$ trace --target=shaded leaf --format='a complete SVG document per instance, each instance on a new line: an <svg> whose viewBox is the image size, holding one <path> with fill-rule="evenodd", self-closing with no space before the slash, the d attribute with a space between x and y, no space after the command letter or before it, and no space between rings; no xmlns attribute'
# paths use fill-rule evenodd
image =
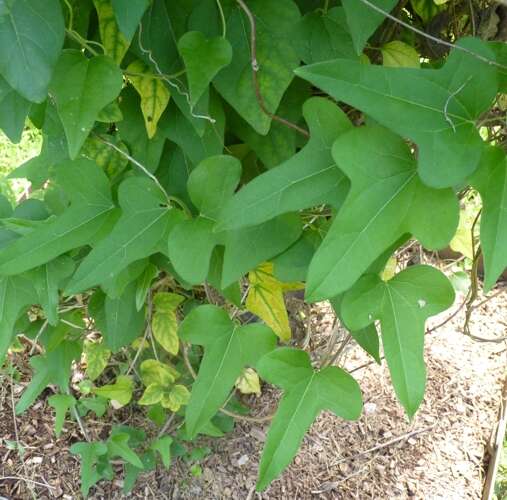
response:
<svg viewBox="0 0 507 500"><path fill-rule="evenodd" d="M11 88L7 82L0 75L0 128L12 143L18 143L21 139L22 134L27 116L30 109L30 102L28 101Z"/></svg>
<svg viewBox="0 0 507 500"><path fill-rule="evenodd" d="M383 60L383 65L386 67L395 67L420 68L420 56L416 50L411 46L403 42L396 40L384 44L381 49Z"/></svg>
<svg viewBox="0 0 507 500"><path fill-rule="evenodd" d="M127 40L128 41L132 40L144 13L150 4L150 0L112 0L112 5L118 26L121 31Z"/></svg>
<svg viewBox="0 0 507 500"><path fill-rule="evenodd" d="M109 56L119 65L122 61L130 45L129 41L120 30L117 23L111 0L93 0L97 13L99 21L99 28L101 40L105 50L105 54Z"/></svg>
<svg viewBox="0 0 507 500"><path fill-rule="evenodd" d="M110 400L118 407L127 405L130 401L132 397L134 387L134 383L131 377L123 375L117 376L116 383L93 388L94 393Z"/></svg>
<svg viewBox="0 0 507 500"><path fill-rule="evenodd" d="M64 394L56 394L48 398L48 404L55 409L56 416L54 428L56 436L59 437L62 431L66 415L68 411L75 407L76 401L74 397L70 395Z"/></svg>
<svg viewBox="0 0 507 500"><path fill-rule="evenodd" d="M99 481L101 477L96 470L96 465L98 458L106 454L108 449L105 443L101 442L81 442L75 443L70 447L70 453L79 455L81 458L81 470L80 474L81 478L81 492L85 498L88 495L90 488Z"/></svg>

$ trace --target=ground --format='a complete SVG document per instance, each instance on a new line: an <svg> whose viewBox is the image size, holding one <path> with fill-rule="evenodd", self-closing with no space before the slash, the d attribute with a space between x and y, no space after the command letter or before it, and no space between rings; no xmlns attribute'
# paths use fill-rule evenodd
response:
<svg viewBox="0 0 507 500"><path fill-rule="evenodd" d="M394 395L385 365L368 364L369 358L353 345L341 360L348 370L354 370L363 392L365 404L363 415L358 422L344 422L329 414L321 414L309 432L296 459L280 479L261 495L254 492L259 455L268 425L240 422L232 433L223 438L202 440L201 444L212 448L213 452L201 462L202 476L192 477L188 463L176 459L169 471L159 470L143 477L129 497L121 493L121 474L113 484L100 483L90 497L96 499L140 498L201 499L310 499L377 499L410 498L430 500L480 499L486 466L488 442L495 426L502 385L506 376L506 344L473 341L462 333L463 311L451 321L426 336L426 353L428 380L425 401L412 422L408 421ZM55 439L53 431L53 414L45 399L49 391L25 415L14 418L11 409L27 380L11 385L5 375L0 391L0 494L9 499L79 498L79 463L68 451L69 445L82 438L76 424L68 422L61 438ZM507 329L505 311L507 288L499 288L488 302L480 304L473 312L472 334L488 338L505 336ZM313 312L312 349L319 352L326 343L332 326L332 315L324 305ZM267 413L275 408L278 392L266 386L260 398L249 397L254 414ZM88 419L85 423L91 435L100 436L107 432L109 424ZM14 440L18 440L26 450L23 459L6 444ZM120 416L126 424L139 417L123 412ZM429 327L439 324L448 313L433 319Z"/></svg>

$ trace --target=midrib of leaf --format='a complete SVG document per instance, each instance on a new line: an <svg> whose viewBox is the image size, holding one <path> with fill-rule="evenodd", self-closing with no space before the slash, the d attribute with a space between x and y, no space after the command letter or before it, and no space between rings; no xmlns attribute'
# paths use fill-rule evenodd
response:
<svg viewBox="0 0 507 500"><path fill-rule="evenodd" d="M27 56L23 47L14 17L11 10L9 10L9 16L12 26L14 32L16 36L16 38L17 44L23 56L23 63L25 67L26 70L29 70L29 66Z"/></svg>
<svg viewBox="0 0 507 500"><path fill-rule="evenodd" d="M309 379L298 404L287 424L280 440L278 441L277 446L268 463L265 469L266 471L270 469L271 465L274 460L275 456L277 456L280 450L280 446L285 439L293 423L297 416L298 412L301 407L317 373L313 372Z"/></svg>
<svg viewBox="0 0 507 500"><path fill-rule="evenodd" d="M239 327L235 326L230 336L225 349L222 356L218 367L213 378L212 382L209 384L207 392L206 391L205 396L200 399L199 411L197 412L198 418L196 420L196 424L201 417L203 412L203 408L205 408L208 400L210 396L216 383L218 377L223 367L228 354L237 331Z"/></svg>
<svg viewBox="0 0 507 500"><path fill-rule="evenodd" d="M417 174L415 170L407 179L395 192L380 208L376 213L359 233L357 233L357 237L351 242L348 248L340 258L341 259L337 260L331 269L331 273L335 271L337 267L339 267L344 259L346 258L356 244L359 239L370 227L376 220L385 209L403 190L415 177Z"/></svg>

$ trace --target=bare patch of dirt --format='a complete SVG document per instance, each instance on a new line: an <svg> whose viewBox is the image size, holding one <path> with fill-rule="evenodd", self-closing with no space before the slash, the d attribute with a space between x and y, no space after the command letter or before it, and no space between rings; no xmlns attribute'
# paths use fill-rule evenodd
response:
<svg viewBox="0 0 507 500"><path fill-rule="evenodd" d="M477 343L461 333L464 312L460 312L453 320L426 337L426 351L428 380L425 400L413 421L409 422L395 398L386 365L370 364L354 372L364 394L365 410L358 422L345 422L326 413L319 417L306 437L298 456L282 477L261 495L254 492L258 462L268 425L239 423L232 433L221 439L204 439L198 442L211 447L214 452L201 463L203 472L200 478L192 477L188 463L176 460L170 471L158 470L144 476L132 494L127 497L121 493L121 477L112 484L100 483L90 498L98 499L140 498L201 499L310 499L374 499L408 498L437 500L476 499L481 497L488 442L495 424L502 384L506 374L506 343ZM79 498L79 465L77 459L69 454L68 447L77 440L82 440L76 424L68 422L60 440L54 437L52 412L43 399L23 415L14 419L11 408L11 398L17 399L23 387L15 383L12 395L9 381L4 379L0 392L0 494L10 499ZM471 325L473 334L484 337L504 337L507 332L507 289L475 309ZM332 314L324 307L314 312L311 342L317 352L325 348L333 322ZM268 413L267 404L274 411L279 394L275 389L265 388L260 399L250 398L254 413ZM370 359L353 345L341 361L350 370L363 366ZM107 426L88 419L85 424L93 436L104 436ZM25 448L23 459L5 443L16 439L15 420L17 427L18 440ZM446 316L434 318L429 326L439 324ZM121 415L128 424L136 415Z"/></svg>

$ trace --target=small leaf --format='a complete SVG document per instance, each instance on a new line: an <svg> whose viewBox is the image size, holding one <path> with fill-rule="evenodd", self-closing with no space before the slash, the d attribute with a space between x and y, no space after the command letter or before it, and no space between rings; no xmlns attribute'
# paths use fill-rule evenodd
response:
<svg viewBox="0 0 507 500"><path fill-rule="evenodd" d="M157 276L159 272L157 267L150 263L146 268L141 276L137 279L136 300L136 308L139 312L142 309L146 301L153 279Z"/></svg>
<svg viewBox="0 0 507 500"><path fill-rule="evenodd" d="M189 85L191 98L190 103L193 108L195 106L206 90L213 79L222 68L230 64L232 57L232 49L231 45L227 39L219 37L208 39L200 32L194 31L190 31L181 37L178 43L178 49L184 61Z"/></svg>
<svg viewBox="0 0 507 500"><path fill-rule="evenodd" d="M87 497L91 487L99 481L101 477L96 470L96 465L98 458L106 454L108 449L105 443L101 442L93 442L89 443L85 442L74 443L70 448L70 453L80 455L81 459L81 492L85 498Z"/></svg>
<svg viewBox="0 0 507 500"><path fill-rule="evenodd" d="M141 398L138 402L139 405L153 405L158 403L161 401L164 394L164 391L162 386L156 383L151 383L153 384L148 385L145 390Z"/></svg>
<svg viewBox="0 0 507 500"><path fill-rule="evenodd" d="M171 293L159 293L155 295L153 303L155 310L152 319L152 331L155 338L160 345L168 352L173 355L177 355L179 348L179 340L177 332L178 324L176 314L176 310L178 306L184 299L182 296Z"/></svg>
<svg viewBox="0 0 507 500"><path fill-rule="evenodd" d="M115 17L111 0L93 0L98 15L100 36L105 50L105 54L111 57L118 66L121 62L128 49L130 44L120 30Z"/></svg>
<svg viewBox="0 0 507 500"><path fill-rule="evenodd" d="M208 305L198 307L189 314L181 324L179 333L181 338L185 341L204 346L204 356L201 362L197 378L193 385L191 397L186 410L185 418L188 434L192 440L215 414L228 397L230 392L245 366L253 367L262 355L273 350L276 344L276 337L268 327L260 324L252 324L239 327L232 322L225 311L215 306Z"/></svg>
<svg viewBox="0 0 507 500"><path fill-rule="evenodd" d="M185 300L184 296L168 292L159 292L154 295L153 300L153 305L154 309L158 312L165 313L169 313L174 312L181 303Z"/></svg>
<svg viewBox="0 0 507 500"><path fill-rule="evenodd" d="M260 381L258 376L256 372L251 368L246 368L236 382L235 385L239 391L243 394L253 394L260 395L261 391L260 386Z"/></svg>
<svg viewBox="0 0 507 500"><path fill-rule="evenodd" d="M130 401L132 397L134 387L134 383L131 377L123 375L117 376L116 383L95 388L94 393L110 400L115 404L117 408L127 405Z"/></svg>
<svg viewBox="0 0 507 500"><path fill-rule="evenodd" d="M74 397L70 395L64 394L56 394L48 398L48 404L55 409L56 416L55 421L55 427L54 427L56 436L59 437L62 431L65 419L67 413L70 409L75 407L76 401Z"/></svg>
<svg viewBox="0 0 507 500"><path fill-rule="evenodd" d="M176 385L171 388L171 390L165 393L162 398L161 405L165 408L169 409L170 411L177 412L182 406L187 404L190 398L190 393L186 387L182 385Z"/></svg>
<svg viewBox="0 0 507 500"><path fill-rule="evenodd" d="M273 276L273 263L265 263L260 266L249 274L250 289L246 301L246 308L250 311L258 316L269 326L282 341L288 341L291 337L291 329L289 323L288 315L284 300L282 283Z"/></svg>
<svg viewBox="0 0 507 500"><path fill-rule="evenodd" d="M110 436L107 442L108 453L110 458L119 457L123 459L127 462L138 468L143 469L143 465L137 453L132 450L128 443L130 439L129 434L120 432Z"/></svg>
<svg viewBox="0 0 507 500"><path fill-rule="evenodd" d="M150 445L150 449L159 453L163 464L166 469L169 469L171 462L171 446L174 440L169 436L162 436L153 441Z"/></svg>
<svg viewBox="0 0 507 500"><path fill-rule="evenodd" d="M290 348L280 348L264 356L258 363L258 371L263 379L282 388L284 393L270 427L262 454L256 491L264 490L289 464L295 455L306 432L321 411L328 410L340 417L350 420L358 419L362 408L361 393L357 382L347 373L336 367L328 367L314 372L307 352Z"/></svg>
<svg viewBox="0 0 507 500"><path fill-rule="evenodd" d="M171 94L162 80L154 75L149 68L141 61L138 60L131 63L127 68L129 79L141 98L141 108L145 121L148 138L153 138L156 133L158 123L169 102Z"/></svg>
<svg viewBox="0 0 507 500"><path fill-rule="evenodd" d="M74 50L64 50L58 61L50 87L50 91L53 97L66 134L71 159L75 159L89 134L100 111L119 95L123 84L121 71L108 56L98 56L88 59L82 52Z"/></svg>
<svg viewBox="0 0 507 500"><path fill-rule="evenodd" d="M453 304L455 295L451 283L441 272L434 268L422 265L409 267L387 282L383 282L377 275L365 275L344 295L341 311L345 325L353 331L365 328L376 320L380 320L383 345L393 384L398 398L405 408L408 415L412 418L423 399L426 376L423 353L425 332L424 327L426 319L445 310Z"/></svg>
<svg viewBox="0 0 507 500"><path fill-rule="evenodd" d="M416 50L411 46L403 42L396 40L394 40L382 46L381 50L383 58L383 65L386 67L395 67L420 68L420 56Z"/></svg>
<svg viewBox="0 0 507 500"><path fill-rule="evenodd" d="M84 353L86 357L86 375L89 380L93 381L99 377L107 366L109 359L111 355L111 351L102 343L85 341L84 346Z"/></svg>
<svg viewBox="0 0 507 500"><path fill-rule="evenodd" d="M140 366L140 372L141 378L145 386L147 386L155 384L165 388L169 387L179 377L179 373L170 365L153 359L149 359L142 362Z"/></svg>

